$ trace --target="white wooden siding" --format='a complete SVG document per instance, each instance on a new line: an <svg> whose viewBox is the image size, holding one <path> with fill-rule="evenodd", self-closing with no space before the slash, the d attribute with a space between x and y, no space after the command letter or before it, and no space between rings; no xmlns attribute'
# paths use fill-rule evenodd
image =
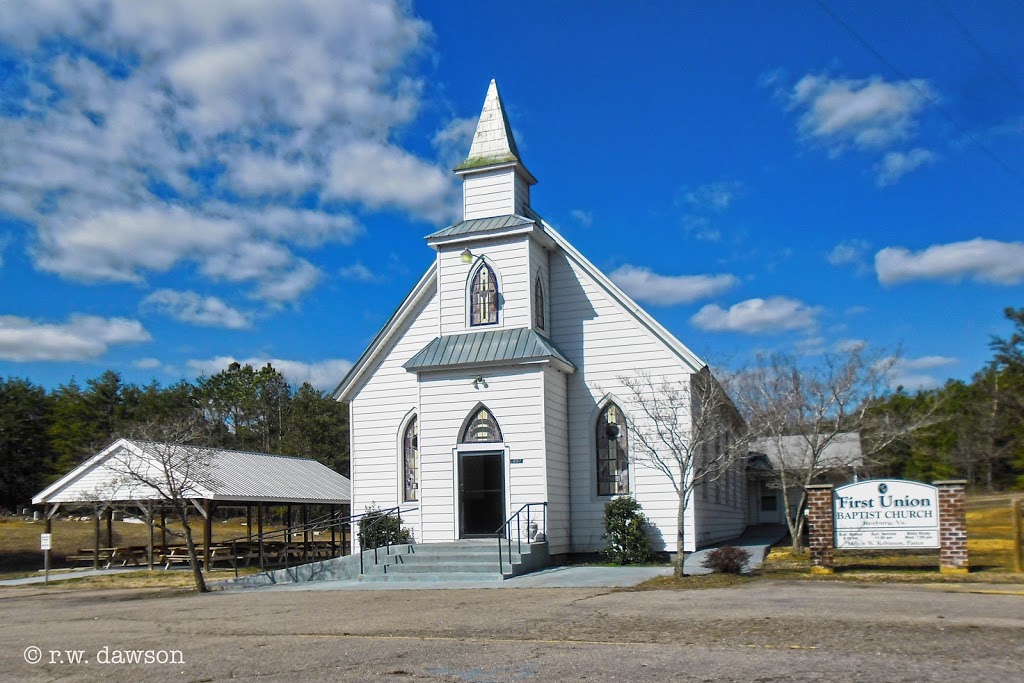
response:
<svg viewBox="0 0 1024 683"><path fill-rule="evenodd" d="M674 354L630 313L561 251L550 257L551 339L555 345L579 370L568 378L570 466L571 474L572 547L574 552L593 552L603 548L603 509L609 497L597 495L595 441L595 421L599 402L608 392L620 398L620 407L631 417L639 411L624 401L627 393L618 378L638 370L650 373L655 379L663 378L689 385L689 371ZM656 470L635 464L631 468L631 490L656 528L656 544L659 549L674 551L678 500L668 478ZM686 547L693 548L693 506L687 512Z"/></svg>
<svg viewBox="0 0 1024 683"><path fill-rule="evenodd" d="M402 330L393 337L394 341L373 370L369 379L352 400L351 433L351 471L353 483L352 514L362 514L370 504L389 509L399 504L400 488L400 473L399 432L403 422L411 409L419 410L417 376L406 371L402 365L432 340L437 332L438 300L436 294L425 299L416 310L412 311ZM403 518L403 524L411 528L415 538L420 539L419 513Z"/></svg>
<svg viewBox="0 0 1024 683"><path fill-rule="evenodd" d="M482 242L470 246L475 259L470 265L460 262L464 244L441 249L438 258L439 290L441 299L440 316L441 335L452 335L470 331L525 327L529 325L531 287L529 275L528 239L520 236ZM476 327L470 327L468 310L470 275L476 272L481 257L495 270L499 288L499 324Z"/></svg>
<svg viewBox="0 0 1024 683"><path fill-rule="evenodd" d="M548 530L549 552L554 555L571 552L571 507L567 387L567 375L549 366L544 370L544 433L546 445L547 472Z"/></svg>
<svg viewBox="0 0 1024 683"><path fill-rule="evenodd" d="M525 209L529 207L530 203L530 185L522 175L516 173L514 187L514 213L521 215L525 215Z"/></svg>
<svg viewBox="0 0 1024 683"><path fill-rule="evenodd" d="M466 220L499 216L516 213L516 173L511 167L492 171L478 172L465 175L463 184L464 194L464 216Z"/></svg>
<svg viewBox="0 0 1024 683"><path fill-rule="evenodd" d="M474 390L473 381L479 372L434 372L421 374L421 418L420 429L422 542L452 541L459 533L456 487L456 456L462 429L471 411L481 402L492 412L502 432L504 443L495 445L495 450L504 450L506 499L505 518L526 503L546 501L546 467L544 451L544 430L537 427L544 424L542 365L519 368L493 369L484 373L488 387ZM522 459L522 464L511 464L509 459Z"/></svg>
<svg viewBox="0 0 1024 683"><path fill-rule="evenodd" d="M747 524L747 497L745 463L741 458L718 482L720 493L716 502L715 483L701 485L709 492L705 498L699 490L695 490L692 498L697 522L698 531L696 540L698 547L735 538L741 535Z"/></svg>

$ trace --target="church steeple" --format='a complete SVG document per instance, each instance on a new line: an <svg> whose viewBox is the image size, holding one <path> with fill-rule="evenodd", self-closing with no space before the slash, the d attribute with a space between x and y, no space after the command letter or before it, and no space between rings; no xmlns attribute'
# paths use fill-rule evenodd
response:
<svg viewBox="0 0 1024 683"><path fill-rule="evenodd" d="M454 171L463 178L465 219L485 218L511 214L522 214L529 205L529 187L537 182L522 162L495 80L491 80L468 156Z"/></svg>

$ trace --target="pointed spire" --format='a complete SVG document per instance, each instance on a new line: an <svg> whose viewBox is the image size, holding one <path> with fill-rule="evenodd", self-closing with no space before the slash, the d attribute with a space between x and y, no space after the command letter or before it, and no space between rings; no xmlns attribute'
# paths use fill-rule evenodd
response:
<svg viewBox="0 0 1024 683"><path fill-rule="evenodd" d="M503 106L497 88L496 81L491 79L468 157L455 169L456 172L498 164L513 162L521 163L518 150Z"/></svg>

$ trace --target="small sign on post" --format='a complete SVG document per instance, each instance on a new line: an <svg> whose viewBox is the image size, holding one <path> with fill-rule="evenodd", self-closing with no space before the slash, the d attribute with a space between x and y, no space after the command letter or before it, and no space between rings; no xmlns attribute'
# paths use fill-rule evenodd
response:
<svg viewBox="0 0 1024 683"><path fill-rule="evenodd" d="M50 552L52 544L52 533L42 533L40 536L40 542L41 548L44 552L44 585L48 585L48 581L50 564Z"/></svg>

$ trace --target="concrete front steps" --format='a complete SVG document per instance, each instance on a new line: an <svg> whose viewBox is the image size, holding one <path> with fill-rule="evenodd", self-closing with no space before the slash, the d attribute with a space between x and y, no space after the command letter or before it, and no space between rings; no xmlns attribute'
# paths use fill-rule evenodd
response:
<svg viewBox="0 0 1024 683"><path fill-rule="evenodd" d="M311 581L347 581L413 583L427 585L440 582L497 582L544 568L551 565L547 542L523 543L520 549L513 541L510 562L508 546L503 540L500 570L497 538L429 544L406 544L376 549L363 552L363 567L360 575L359 554L242 577L228 581L227 585L246 586L257 586L301 583Z"/></svg>
<svg viewBox="0 0 1024 683"><path fill-rule="evenodd" d="M522 553L514 542L509 563L508 546L503 542L499 565L499 552L497 539L465 540L457 542L392 546L390 555L378 551L377 564L364 558L364 574L360 577L360 581L421 582L425 583L445 581L497 582L547 566L549 561L546 543L522 544Z"/></svg>

